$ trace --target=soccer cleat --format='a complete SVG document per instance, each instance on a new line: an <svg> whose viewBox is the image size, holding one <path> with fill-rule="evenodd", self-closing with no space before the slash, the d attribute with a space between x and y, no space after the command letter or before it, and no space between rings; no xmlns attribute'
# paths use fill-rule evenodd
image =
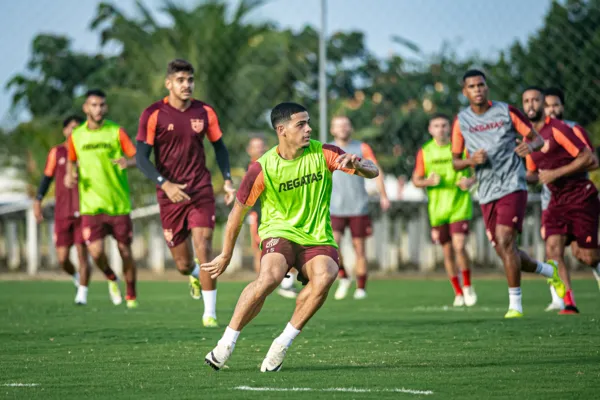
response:
<svg viewBox="0 0 600 400"><path fill-rule="evenodd" d="M228 345L224 345L218 344L215 348L205 356L205 363L215 370L217 371L224 367L226 362L231 355L233 348Z"/></svg>
<svg viewBox="0 0 600 400"><path fill-rule="evenodd" d="M138 308L139 304L136 299L126 299L126 305L128 309L133 309Z"/></svg>
<svg viewBox="0 0 600 400"><path fill-rule="evenodd" d="M592 271L594 276L597 281L599 288L600 290L600 276L596 270L597 269L593 269Z"/></svg>
<svg viewBox="0 0 600 400"><path fill-rule="evenodd" d="M197 300L201 299L201 285L199 279L191 275L189 275L189 281L190 293L191 297L195 300Z"/></svg>
<svg viewBox="0 0 600 400"><path fill-rule="evenodd" d="M297 291L294 288L290 289L285 289L281 287L279 287L277 291L277 293L281 296L285 298L293 299L297 297L298 295Z"/></svg>
<svg viewBox="0 0 600 400"><path fill-rule="evenodd" d="M108 283L109 293L111 300L114 305L119 305L121 304L123 300L121 292L119 286L118 281L114 280L116 281L109 280Z"/></svg>
<svg viewBox="0 0 600 400"><path fill-rule="evenodd" d="M565 286L560 277L558 273L558 266L555 260L548 260L547 263L553 267L554 271L552 277L547 279L548 284L552 285L556 291L557 295L562 299L566 295L566 290Z"/></svg>
<svg viewBox="0 0 600 400"><path fill-rule="evenodd" d="M464 304L469 307L474 306L477 302L477 296L472 286L464 286L463 289L464 300Z"/></svg>
<svg viewBox="0 0 600 400"><path fill-rule="evenodd" d="M86 305L87 303L87 297L85 293L83 291L79 290L78 291L75 298L75 304L78 305Z"/></svg>
<svg viewBox="0 0 600 400"><path fill-rule="evenodd" d="M560 303L556 302L552 302L547 306L545 310L546 312L555 311L560 311L564 309L565 307L564 302L561 301Z"/></svg>
<svg viewBox="0 0 600 400"><path fill-rule="evenodd" d="M351 280L347 278L340 278L339 281L338 287L334 295L335 300L340 300L345 298L347 296L349 288L351 284Z"/></svg>
<svg viewBox="0 0 600 400"><path fill-rule="evenodd" d="M203 318L203 326L209 328L216 328L219 326L218 323L217 319L211 316L206 316L204 317Z"/></svg>
<svg viewBox="0 0 600 400"><path fill-rule="evenodd" d="M359 300L365 299L367 296L367 294L365 290L363 289L356 289L354 293L353 298Z"/></svg>
<svg viewBox="0 0 600 400"><path fill-rule="evenodd" d="M281 370L284 359L288 348L276 342L273 342L265 358L262 363L261 368L260 367L261 372L277 372Z"/></svg>
<svg viewBox="0 0 600 400"><path fill-rule="evenodd" d="M456 295L454 300L453 305L455 307L461 307L465 305L464 295Z"/></svg>
<svg viewBox="0 0 600 400"><path fill-rule="evenodd" d="M557 314L562 315L568 315L579 314L579 311L577 307L573 305L566 305L563 310L562 310Z"/></svg>
<svg viewBox="0 0 600 400"><path fill-rule="evenodd" d="M520 318L524 316L523 313L513 309L509 309L507 313L505 314L504 318Z"/></svg>

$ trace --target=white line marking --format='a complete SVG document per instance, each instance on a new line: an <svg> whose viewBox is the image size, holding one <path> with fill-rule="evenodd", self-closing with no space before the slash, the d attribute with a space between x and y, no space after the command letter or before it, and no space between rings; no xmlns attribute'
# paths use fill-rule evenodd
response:
<svg viewBox="0 0 600 400"><path fill-rule="evenodd" d="M419 306L412 309L412 311L417 312L438 312L442 311L459 312L501 312L507 310L502 308L478 307L464 307L442 306Z"/></svg>
<svg viewBox="0 0 600 400"><path fill-rule="evenodd" d="M2 385L6 387L32 387L39 386L39 384L35 383L6 383Z"/></svg>
<svg viewBox="0 0 600 400"><path fill-rule="evenodd" d="M239 386L233 388L234 390L255 391L263 391L286 392L306 392L310 391L319 392L341 392L360 393L383 392L391 392L412 394L419 395L431 395L435 392L431 391L415 390L402 388L382 389L371 389L349 388L326 388L320 389L316 388L277 388L261 387Z"/></svg>

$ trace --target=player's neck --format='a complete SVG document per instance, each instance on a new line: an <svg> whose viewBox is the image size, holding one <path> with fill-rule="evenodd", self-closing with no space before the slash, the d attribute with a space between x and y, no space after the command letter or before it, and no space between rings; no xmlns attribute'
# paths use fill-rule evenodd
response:
<svg viewBox="0 0 600 400"><path fill-rule="evenodd" d="M96 122L96 121L89 119L88 118L86 125L89 130L97 130L101 128L104 122L104 119L101 120Z"/></svg>
<svg viewBox="0 0 600 400"><path fill-rule="evenodd" d="M283 143L279 143L277 151L278 151L278 153L283 159L288 160L293 160L300 157L304 152L304 148L288 147L284 144Z"/></svg>
<svg viewBox="0 0 600 400"><path fill-rule="evenodd" d="M439 146L441 147L446 145L450 143L449 138L445 137L441 137L443 138L434 138L435 143Z"/></svg>
<svg viewBox="0 0 600 400"><path fill-rule="evenodd" d="M471 104L470 106L471 108L474 113L479 115L483 114L489 110L491 106L489 101L485 101L484 103L480 104Z"/></svg>
<svg viewBox="0 0 600 400"><path fill-rule="evenodd" d="M541 132L539 131L544 127L546 120L545 122L545 118L543 118L538 121L529 121L533 124L532 125L537 132Z"/></svg>
<svg viewBox="0 0 600 400"><path fill-rule="evenodd" d="M186 100L182 100L178 98L175 96L169 95L168 99L169 105L178 110L183 111L187 110L190 107L191 103L191 99Z"/></svg>

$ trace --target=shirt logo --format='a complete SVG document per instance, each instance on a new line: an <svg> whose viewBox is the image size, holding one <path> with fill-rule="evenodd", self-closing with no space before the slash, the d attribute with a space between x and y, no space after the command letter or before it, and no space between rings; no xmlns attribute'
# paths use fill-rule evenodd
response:
<svg viewBox="0 0 600 400"><path fill-rule="evenodd" d="M265 243L265 247L268 249L273 247L277 245L278 244L280 239L278 238L272 238L272 239L268 241Z"/></svg>
<svg viewBox="0 0 600 400"><path fill-rule="evenodd" d="M64 165L66 161L64 157L61 157L58 162L59 165Z"/></svg>
<svg viewBox="0 0 600 400"><path fill-rule="evenodd" d="M500 128L504 125L504 121L495 121L497 122L492 122L490 123L477 125L470 127L469 128L469 132L472 133L479 132L483 132L488 130Z"/></svg>
<svg viewBox="0 0 600 400"><path fill-rule="evenodd" d="M169 131L173 131L174 129L174 124L170 123L168 126L167 130Z"/></svg>
<svg viewBox="0 0 600 400"><path fill-rule="evenodd" d="M320 172L310 174L284 182L279 184L279 192L291 190L305 185L310 184L316 181L320 181L323 179L323 175L322 171L318 171Z"/></svg>
<svg viewBox="0 0 600 400"><path fill-rule="evenodd" d="M202 131L204 127L204 120L202 119L190 119L192 130L197 133L203 132Z"/></svg>

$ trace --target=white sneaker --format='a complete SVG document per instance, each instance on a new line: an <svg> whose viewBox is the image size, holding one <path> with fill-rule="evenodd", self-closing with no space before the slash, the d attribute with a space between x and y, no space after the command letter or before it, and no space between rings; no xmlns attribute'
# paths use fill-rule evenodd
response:
<svg viewBox="0 0 600 400"><path fill-rule="evenodd" d="M351 280L348 278L340 278L339 281L338 287L334 295L335 300L340 300L345 298L347 296L349 288L351 284Z"/></svg>
<svg viewBox="0 0 600 400"><path fill-rule="evenodd" d="M217 371L224 367L226 362L230 357L232 353L233 349L231 345L224 345L218 344L215 348L205 356L205 363L215 370Z"/></svg>
<svg viewBox="0 0 600 400"><path fill-rule="evenodd" d="M564 301L561 300L561 302L556 302L554 301L549 304L546 308L545 310L546 312L555 311L559 311L564 309L565 308Z"/></svg>
<svg viewBox="0 0 600 400"><path fill-rule="evenodd" d="M79 288L79 284L80 276L78 272L76 271L72 277L74 285L77 289Z"/></svg>
<svg viewBox="0 0 600 400"><path fill-rule="evenodd" d="M465 305L465 300L463 296L461 295L456 295L454 301L453 306L456 307L461 307Z"/></svg>
<svg viewBox="0 0 600 400"><path fill-rule="evenodd" d="M108 284L109 293L112 303L115 305L120 305L123 301L121 292L119 286L118 281L110 281L109 279Z"/></svg>
<svg viewBox="0 0 600 400"><path fill-rule="evenodd" d="M87 303L87 292L83 290L83 287L79 287L75 298L75 304L78 305L86 305Z"/></svg>
<svg viewBox="0 0 600 400"><path fill-rule="evenodd" d="M464 288L463 286L464 304L469 307L470 307L476 304L477 302L477 296L472 286L465 286Z"/></svg>
<svg viewBox="0 0 600 400"><path fill-rule="evenodd" d="M367 297L367 293L366 292L364 289L356 289L353 297L358 300L364 299Z"/></svg>
<svg viewBox="0 0 600 400"><path fill-rule="evenodd" d="M277 372L281 370L284 359L287 351L287 347L275 342L273 342L265 358L262 363L261 368L261 372Z"/></svg>
<svg viewBox="0 0 600 400"><path fill-rule="evenodd" d="M281 296L285 298L293 299L297 297L298 295L298 293L293 289L295 288L289 289L285 289L281 287L279 289L278 287L277 293Z"/></svg>

